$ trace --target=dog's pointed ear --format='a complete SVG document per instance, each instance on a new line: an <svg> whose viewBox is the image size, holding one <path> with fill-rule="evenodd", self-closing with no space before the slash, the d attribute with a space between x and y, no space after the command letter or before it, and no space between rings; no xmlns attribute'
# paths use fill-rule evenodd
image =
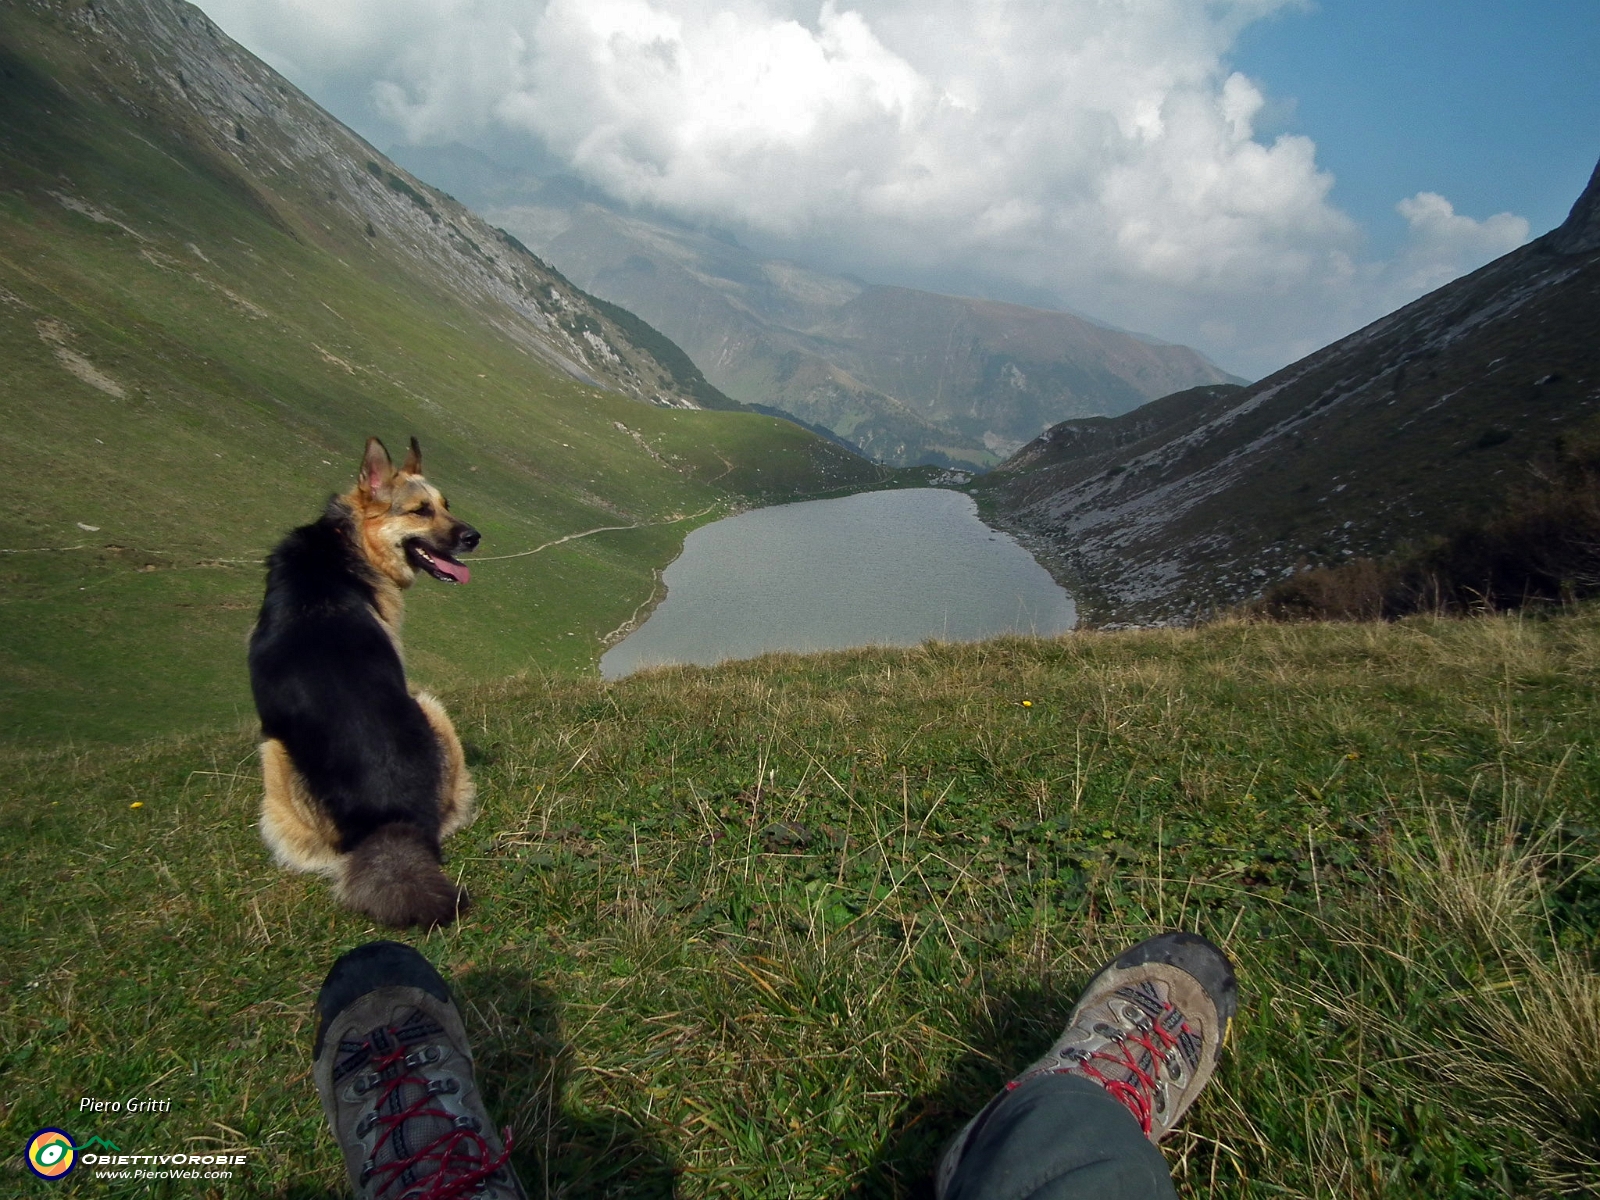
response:
<svg viewBox="0 0 1600 1200"><path fill-rule="evenodd" d="M392 460L382 442L377 437L369 437L367 442L359 479L359 489L369 494L375 495L385 488L395 474Z"/></svg>
<svg viewBox="0 0 1600 1200"><path fill-rule="evenodd" d="M401 469L404 474L422 475L422 460L420 448L417 440L413 435L410 439L408 453Z"/></svg>

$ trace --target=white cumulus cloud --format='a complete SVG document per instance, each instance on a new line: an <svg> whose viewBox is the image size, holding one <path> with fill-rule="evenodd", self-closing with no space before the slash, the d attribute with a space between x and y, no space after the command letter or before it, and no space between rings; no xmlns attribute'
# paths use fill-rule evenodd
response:
<svg viewBox="0 0 1600 1200"><path fill-rule="evenodd" d="M1480 222L1456 213L1448 199L1434 192L1421 192L1398 203L1396 209L1408 224L1411 236L1408 246L1396 265L1395 284L1400 293L1422 294L1526 242L1530 230L1527 219L1508 213L1499 213Z"/></svg>
<svg viewBox="0 0 1600 1200"><path fill-rule="evenodd" d="M349 118L364 117L368 136L417 144L492 139L500 152L517 137L617 199L736 229L799 258L847 265L869 280L968 278L1043 295L1111 322L1196 346L1245 375L1270 370L1527 239L1527 221L1506 213L1475 222L1427 191L1398 203L1411 237L1392 262L1367 260L1362 229L1328 200L1333 183L1309 138L1258 133L1267 98L1257 83L1230 68L1228 52L1243 27L1298 0L714 0L203 0L221 25Z"/></svg>
<svg viewBox="0 0 1600 1200"><path fill-rule="evenodd" d="M494 108L497 119L535 135L585 177L622 199L777 233L795 233L859 204L882 204L881 189L896 186L907 150L936 99L926 79L882 45L861 15L824 4L814 29L757 9L724 8L685 15L639 0L552 0L535 28L524 85L506 94Z"/></svg>

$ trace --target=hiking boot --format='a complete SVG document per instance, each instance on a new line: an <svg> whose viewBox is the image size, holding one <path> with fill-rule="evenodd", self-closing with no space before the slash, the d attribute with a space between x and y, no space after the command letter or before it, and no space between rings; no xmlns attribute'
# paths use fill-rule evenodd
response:
<svg viewBox="0 0 1600 1200"><path fill-rule="evenodd" d="M1023 1073L1008 1088L1044 1072L1072 1073L1095 1081L1129 1110L1153 1143L1170 1134L1211 1077L1219 1061L1228 1028L1237 1008L1237 986L1231 964L1220 949L1199 934L1171 931L1137 944L1100 969L1082 994L1065 1031L1049 1053Z"/></svg>
<svg viewBox="0 0 1600 1200"><path fill-rule="evenodd" d="M1215 1071L1229 1025L1237 1009L1237 987L1232 967L1222 951L1202 936L1184 932L1168 932L1134 946L1100 969L1083 992L1063 1035L1045 1056L1018 1076L956 1135L943 1155L935 1177L935 1196L947 1197L968 1144L1010 1093L1026 1082L1046 1074L1071 1074L1094 1082L1126 1108L1152 1144L1170 1134Z"/></svg>
<svg viewBox="0 0 1600 1200"><path fill-rule="evenodd" d="M462 1022L444 980L418 951L396 942L373 942L346 953L332 966L317 1000L319 1023L313 1050L313 1076L330 1128L342 1151L352 1188L364 1200L526 1200L526 1194L509 1165L510 1130L499 1136L490 1123L474 1079L471 1054Z"/></svg>

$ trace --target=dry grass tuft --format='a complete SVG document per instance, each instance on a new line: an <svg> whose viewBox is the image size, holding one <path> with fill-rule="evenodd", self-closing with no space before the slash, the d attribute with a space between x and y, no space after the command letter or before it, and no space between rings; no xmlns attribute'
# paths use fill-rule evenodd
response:
<svg viewBox="0 0 1600 1200"><path fill-rule="evenodd" d="M1565 1194L1586 1194L1600 1167L1600 991L1593 943L1578 951L1563 944L1555 929L1551 898L1561 885L1595 865L1594 860L1574 864L1562 851L1559 822L1536 828L1509 799L1495 819L1474 824L1457 805L1428 803L1384 844L1379 867L1389 884L1323 925L1328 942L1353 955L1358 969L1324 973L1320 986L1300 996L1354 1036L1359 1047L1352 1064L1358 1075L1402 1063L1407 1070L1391 1078L1417 1106L1445 1105L1485 1135L1538 1148L1524 1162L1527 1184ZM1359 1162L1348 1119L1328 1111L1321 1140ZM1351 1179L1346 1195L1368 1192Z"/></svg>
<svg viewBox="0 0 1600 1200"><path fill-rule="evenodd" d="M1479 970L1463 981L1459 991L1460 1025L1439 1068L1442 1075L1500 1119L1515 1124L1546 1150L1548 1169L1543 1172L1550 1184L1573 1189L1589 1186L1600 1173L1600 983L1593 956L1562 947L1549 925L1550 891L1560 880L1559 825L1532 834L1516 808L1509 808L1480 833L1471 830L1457 808L1446 811L1426 810L1427 842L1412 838L1396 854L1408 876L1407 903L1426 906L1436 932L1457 933L1472 945Z"/></svg>

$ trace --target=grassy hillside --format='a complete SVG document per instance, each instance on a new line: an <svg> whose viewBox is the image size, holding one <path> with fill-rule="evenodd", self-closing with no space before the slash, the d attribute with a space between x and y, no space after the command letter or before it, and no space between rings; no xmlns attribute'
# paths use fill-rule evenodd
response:
<svg viewBox="0 0 1600 1200"><path fill-rule="evenodd" d="M458 928L413 941L454 980L494 1112L514 1127L523 1179L571 1197L908 1195L962 1119L1052 1040L1089 971L1112 949L1168 925L1202 929L1236 957L1244 1002L1221 1074L1168 1149L1183 1196L1499 1197L1581 1192L1600 1167L1600 985L1595 954L1600 934L1600 611L1543 620L1412 621L1381 626L1229 626L794 657L636 677L616 685L552 674L450 696L477 770L485 810L449 853L478 906ZM341 1186L308 1073L311 998L333 957L377 932L331 904L324 886L271 869L251 824L259 797L250 739L243 731L98 750L4 751L0 803L0 1066L5 1078L0 1141L12 1148L45 1123L112 1140L129 1152L234 1148L251 1160L217 1195L317 1197ZM78 1117L79 1096L171 1098L169 1115ZM60 1195L103 1194L82 1168ZM0 1168L0 1192L23 1187L16 1156Z"/></svg>
<svg viewBox="0 0 1600 1200"><path fill-rule="evenodd" d="M868 485L883 472L794 426L756 415L653 407L622 392L683 404L674 376L622 324L452 202L403 176L184 5L152 1L100 10L54 3L0 8L0 418L12 511L0 544L0 739L101 741L234 722L249 712L242 646L260 596L262 556L288 528L317 516L328 493L347 487L368 434L397 447L419 435L428 473L484 536L482 558L511 555L596 527L638 525L479 565L466 589L415 588L407 635L414 673L433 685L594 663L604 639L644 603L690 527L738 505Z"/></svg>

